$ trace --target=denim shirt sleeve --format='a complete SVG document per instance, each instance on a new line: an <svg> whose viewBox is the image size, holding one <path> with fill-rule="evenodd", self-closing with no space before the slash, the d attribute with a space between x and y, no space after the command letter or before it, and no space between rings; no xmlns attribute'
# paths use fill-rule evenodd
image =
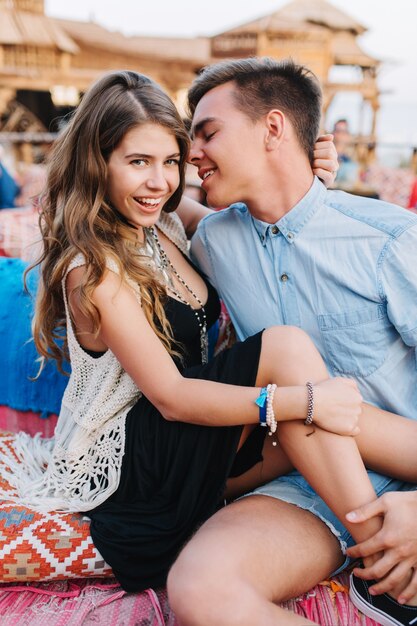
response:
<svg viewBox="0 0 417 626"><path fill-rule="evenodd" d="M401 336L405 344L411 347L417 347L417 265L416 261L417 251L417 225L404 231L401 235L387 243L381 254L378 266L378 274L381 296L386 302L388 315L391 321Z"/></svg>

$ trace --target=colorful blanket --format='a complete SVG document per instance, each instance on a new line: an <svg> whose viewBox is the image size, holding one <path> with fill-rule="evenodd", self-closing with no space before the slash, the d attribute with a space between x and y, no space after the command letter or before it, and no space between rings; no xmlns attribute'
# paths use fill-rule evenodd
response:
<svg viewBox="0 0 417 626"><path fill-rule="evenodd" d="M83 580L26 585L0 585L0 613L2 626L84 626L96 624L103 626L178 626L175 616L170 609L165 589L153 590L149 589L142 593L128 594L121 589L115 579L106 581L98 580ZM376 622L361 615L349 600L347 589L348 581L345 573L336 579L323 582L307 594L287 602L282 606L322 626L379 626Z"/></svg>

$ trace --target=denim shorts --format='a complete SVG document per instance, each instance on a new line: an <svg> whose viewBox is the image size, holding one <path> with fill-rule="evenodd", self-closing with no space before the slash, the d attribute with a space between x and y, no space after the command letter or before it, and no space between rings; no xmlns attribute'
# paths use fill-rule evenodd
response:
<svg viewBox="0 0 417 626"><path fill-rule="evenodd" d="M352 546L355 542L351 535L331 510L309 485L299 472L293 471L268 483L243 496L260 495L269 496L293 504L314 514L326 524L339 541L342 553L346 554L346 548ZM416 489L416 485L387 477L372 471L367 471L375 491L378 496L391 491L408 491ZM345 561L332 575L338 574L351 564L352 559L346 555Z"/></svg>

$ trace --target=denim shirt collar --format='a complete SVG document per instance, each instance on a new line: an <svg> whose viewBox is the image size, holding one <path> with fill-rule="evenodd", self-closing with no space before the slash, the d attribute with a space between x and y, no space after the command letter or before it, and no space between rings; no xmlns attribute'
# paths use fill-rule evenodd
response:
<svg viewBox="0 0 417 626"><path fill-rule="evenodd" d="M250 216L255 229L259 236L262 245L266 245L268 238L272 239L281 233L289 243L293 243L302 230L305 225L313 216L317 210L323 203L327 192L326 187L315 175L312 185L307 193L290 211L274 224L269 224Z"/></svg>

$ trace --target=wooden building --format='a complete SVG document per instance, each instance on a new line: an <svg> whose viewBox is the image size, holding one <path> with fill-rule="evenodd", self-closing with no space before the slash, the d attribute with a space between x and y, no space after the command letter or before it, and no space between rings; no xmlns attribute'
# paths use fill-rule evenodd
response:
<svg viewBox="0 0 417 626"><path fill-rule="evenodd" d="M357 91L372 110L372 124L366 133L370 141L374 140L379 94L377 83L377 71L379 62L362 51L356 39L367 29L326 0L294 0L271 14L208 38L127 37L117 32L112 32L94 22L78 22L52 18L45 15L44 0L0 0L0 138L7 132L45 133L59 129L58 119L77 104L80 95L103 71L121 68L134 69L149 75L162 85L180 106L186 90L198 70L203 66L221 59L256 55L280 58L289 56L311 68L321 81L324 93L324 116L336 94L345 91ZM354 67L357 78L354 82L338 82L331 76L335 67Z"/></svg>
<svg viewBox="0 0 417 626"><path fill-rule="evenodd" d="M361 95L363 104L369 104L372 110L372 123L367 133L371 139L375 139L376 118L379 106L379 92L377 84L377 72L380 62L366 54L358 44L357 37L366 32L366 28L326 0L294 0L273 13L214 36L211 40L211 56L213 60L251 56L268 56L274 58L292 57L296 61L310 68L320 80L323 90L323 110L324 118L335 95L342 92L357 92ZM357 76L356 80L344 82L331 79L334 68L354 68L353 75Z"/></svg>
<svg viewBox="0 0 417 626"><path fill-rule="evenodd" d="M183 50L177 53L177 46L164 42L164 53L155 50L156 39L152 48L146 38L126 37L119 33L110 31L94 23L62 20L46 16L44 10L44 0L0 0L0 138L6 134L15 141L17 135L9 133L26 133L25 137L34 140L38 137L42 140L48 139L45 133L58 130L59 126L58 120L77 104L80 96L99 75L110 69L132 69L140 71L152 77L174 97L189 85L199 68L206 63L207 56L194 59L191 52L202 48L198 39L182 42ZM208 41L204 40L203 49L209 50Z"/></svg>

